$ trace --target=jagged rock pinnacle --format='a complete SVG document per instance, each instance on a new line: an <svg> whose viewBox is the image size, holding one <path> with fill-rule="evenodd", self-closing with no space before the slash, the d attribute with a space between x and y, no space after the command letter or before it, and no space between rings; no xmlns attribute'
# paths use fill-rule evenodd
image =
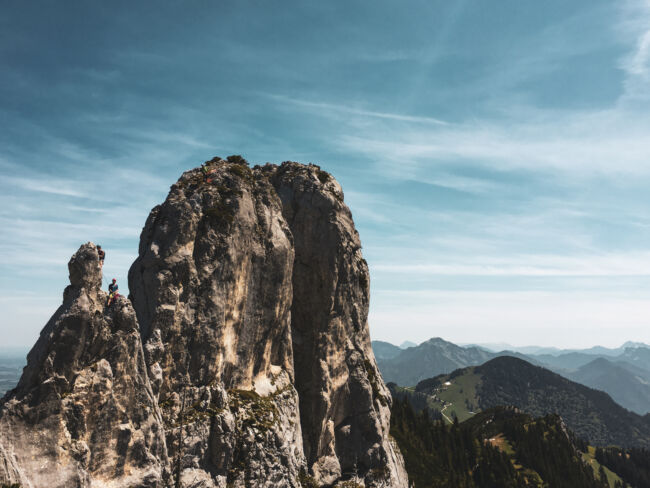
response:
<svg viewBox="0 0 650 488"><path fill-rule="evenodd" d="M90 291L96 292L101 288L102 280L102 272L99 261L99 258L95 244L88 242L80 247L78 251L72 256L68 264L70 282L72 286L79 288L85 288Z"/></svg>
<svg viewBox="0 0 650 488"><path fill-rule="evenodd" d="M56 488L102 486L126 487L135 486L163 486L168 463L160 413L152 392L147 374L136 315L128 300L123 300L106 309L106 294L100 290L102 277L95 246L87 242L74 254L69 263L71 285L66 288L64 302L42 331L39 339L28 355L28 361L18 386L7 394L0 405L0 483L18 483L24 487L45 487Z"/></svg>

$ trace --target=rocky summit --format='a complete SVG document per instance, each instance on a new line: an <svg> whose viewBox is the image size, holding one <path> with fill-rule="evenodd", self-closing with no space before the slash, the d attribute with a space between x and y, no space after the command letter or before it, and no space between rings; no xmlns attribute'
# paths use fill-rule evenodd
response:
<svg viewBox="0 0 650 488"><path fill-rule="evenodd" d="M391 397L377 369L368 332L369 275L358 235L338 182L317 166L290 162L251 168L239 157L216 159L185 173L172 187L166 201L151 211L141 235L139 255L129 271L130 296L107 306L97 252L92 242L82 246L69 262L71 285L65 289L63 304L46 325L30 354L19 385L5 396L0 405L0 483L18 483L25 487L289 487L346 486L407 488L408 482L400 452L389 435Z"/></svg>

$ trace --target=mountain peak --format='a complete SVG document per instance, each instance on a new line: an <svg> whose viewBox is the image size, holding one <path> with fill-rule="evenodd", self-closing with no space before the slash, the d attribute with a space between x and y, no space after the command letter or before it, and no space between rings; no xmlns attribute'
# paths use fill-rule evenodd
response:
<svg viewBox="0 0 650 488"><path fill-rule="evenodd" d="M635 348L650 348L650 345L647 344L642 342L627 341L622 345L620 349Z"/></svg>
<svg viewBox="0 0 650 488"><path fill-rule="evenodd" d="M440 337L433 337L423 342L419 345L450 345L454 346L459 347L452 343L447 341Z"/></svg>
<svg viewBox="0 0 650 488"><path fill-rule="evenodd" d="M611 361L603 357L597 357L597 358L583 366L580 367L586 369L587 369L591 367L598 366L615 366Z"/></svg>
<svg viewBox="0 0 650 488"><path fill-rule="evenodd" d="M31 353L19 386L0 403L0 483L19 483L25 486L141 486L150 488L175 485L285 487L296 488L310 482L328 486L352 478L359 486L406 488L408 482L400 453L388 437L391 399L372 355L368 326L369 270L361 252L361 243L338 182L318 166L288 162L251 168L241 156L214 159L184 173L172 187L165 201L150 212L141 235L138 257L129 270L130 296L108 305L96 246L90 242L81 246L69 262L70 284L65 290L64 302L45 327Z"/></svg>

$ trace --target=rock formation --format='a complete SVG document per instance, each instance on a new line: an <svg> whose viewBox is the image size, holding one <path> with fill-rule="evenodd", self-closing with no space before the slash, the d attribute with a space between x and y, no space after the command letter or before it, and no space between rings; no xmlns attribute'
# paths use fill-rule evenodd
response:
<svg viewBox="0 0 650 488"><path fill-rule="evenodd" d="M125 299L106 310L94 245L85 244L70 262L71 286L66 290L64 303L43 331L17 388L6 397L0 416L0 481L16 481L38 487L43 479L51 486L174 486L178 479L183 487L278 487L337 486L349 479L359 486L406 488L408 484L401 457L388 436L391 397L380 376L371 350L367 321L370 278L358 236L338 182L316 166L291 163L250 168L242 159L212 159L204 168L188 171L173 185L165 202L153 209L142 232L138 257L129 271L130 302ZM48 477L43 462L64 464L66 473ZM46 443L35 440L38 435L48 437Z"/></svg>
<svg viewBox="0 0 650 488"><path fill-rule="evenodd" d="M215 165L209 184L199 170L186 172L172 188L166 202L152 210L142 233L139 256L129 272L129 287L142 329L150 370L166 423L170 456L180 457L185 480L211 480L224 486L228 482L258 486L298 486L299 469L305 466L298 410L298 395L294 383L290 314L292 296L291 279L294 255L290 231L282 216L282 205L266 178L256 178L246 165L224 163ZM179 414L183 406L183 395L186 407L191 406L191 422L184 426L184 439L180 449Z"/></svg>
<svg viewBox="0 0 650 488"><path fill-rule="evenodd" d="M395 466L400 464L388 439L390 394L381 380L371 348L367 321L369 300L369 275L367 263L362 257L360 240L339 184L327 173L314 166L305 166L295 163L286 163L279 167L268 165L261 169L262 174L270 179L282 203L283 214L292 232L295 254L293 273L293 298L291 310L291 328L297 389L299 393L304 450L307 461L317 480L328 484L346 474L361 473L367 484L382 485L385 475L389 486L398 486L404 477Z"/></svg>
<svg viewBox="0 0 650 488"><path fill-rule="evenodd" d="M64 488L98 486L137 486L148 487L161 486L165 468L168 464L162 419L149 382L136 315L129 301L123 298L106 308L107 294L101 291L102 276L95 245L89 243L82 246L69 262L70 284L65 290L63 303L42 331L39 339L28 355L28 361L18 386L7 394L0 409L0 483L17 483L24 487Z"/></svg>

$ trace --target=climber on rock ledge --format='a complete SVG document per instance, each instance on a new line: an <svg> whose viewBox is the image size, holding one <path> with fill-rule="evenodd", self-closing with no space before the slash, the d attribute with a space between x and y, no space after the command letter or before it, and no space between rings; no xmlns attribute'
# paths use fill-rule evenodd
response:
<svg viewBox="0 0 650 488"><path fill-rule="evenodd" d="M100 267L104 268L103 267L105 256L105 251L103 251L101 245L98 245L97 248L97 252L98 254Z"/></svg>
<svg viewBox="0 0 650 488"><path fill-rule="evenodd" d="M115 277L114 279L113 277L111 285L110 283L108 288L109 292L109 295L108 299L107 306L110 306L119 296L119 295L118 291L119 287L116 282L116 281Z"/></svg>

